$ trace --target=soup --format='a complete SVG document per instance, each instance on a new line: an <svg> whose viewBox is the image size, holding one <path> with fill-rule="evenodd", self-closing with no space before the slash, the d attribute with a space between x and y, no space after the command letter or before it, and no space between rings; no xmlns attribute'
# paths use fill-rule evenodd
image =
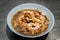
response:
<svg viewBox="0 0 60 40"><path fill-rule="evenodd" d="M11 22L14 29L21 34L29 36L35 36L42 33L43 32L45 32L48 27L49 23L49 20L43 12L39 12L38 10L29 9L25 9L20 11L19 11L12 17L12 21Z"/></svg>

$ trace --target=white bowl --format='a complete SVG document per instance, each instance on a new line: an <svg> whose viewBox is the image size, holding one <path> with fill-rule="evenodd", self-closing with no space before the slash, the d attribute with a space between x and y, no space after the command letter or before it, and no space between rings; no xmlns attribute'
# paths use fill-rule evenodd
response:
<svg viewBox="0 0 60 40"><path fill-rule="evenodd" d="M44 35L51 31L54 25L55 21L53 13L48 9L45 7L39 4L31 3L24 3L26 4L22 4L15 7L10 11L7 17L7 22L8 26L11 30L12 31L18 35L21 36L31 38L39 37ZM12 28L11 20L13 15L17 12L23 9L31 9L29 8L34 9L36 10L37 8L40 12L41 11L45 12L46 15L50 21L50 23L46 31L36 36L29 36L23 35L15 31L13 27Z"/></svg>

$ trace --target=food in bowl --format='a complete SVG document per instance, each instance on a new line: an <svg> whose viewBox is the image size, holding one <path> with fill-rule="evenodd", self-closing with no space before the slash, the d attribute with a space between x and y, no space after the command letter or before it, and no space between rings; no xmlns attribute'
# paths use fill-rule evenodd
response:
<svg viewBox="0 0 60 40"><path fill-rule="evenodd" d="M21 34L29 36L33 36L43 33L41 32L45 32L48 27L49 23L49 20L44 13L37 10L29 9L24 9L22 10L17 12L12 18L11 22L14 29Z"/></svg>

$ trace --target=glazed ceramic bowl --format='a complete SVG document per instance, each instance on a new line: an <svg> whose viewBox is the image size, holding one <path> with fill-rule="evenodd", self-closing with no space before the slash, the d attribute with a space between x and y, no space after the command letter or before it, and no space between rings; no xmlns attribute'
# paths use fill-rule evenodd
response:
<svg viewBox="0 0 60 40"><path fill-rule="evenodd" d="M8 13L7 20L8 27L9 27L11 31L12 31L16 34L20 36L27 37L27 38L31 38L40 37L46 34L51 31L54 26L55 21L53 13L47 8L44 6L39 4L31 3L24 3L26 4L22 4L15 7ZM36 36L28 36L21 34L16 31L15 30L12 26L11 21L12 18L15 13L21 10L23 10L24 9L36 9L34 10L38 9L40 11L44 12L47 17L50 21L49 25L46 31Z"/></svg>

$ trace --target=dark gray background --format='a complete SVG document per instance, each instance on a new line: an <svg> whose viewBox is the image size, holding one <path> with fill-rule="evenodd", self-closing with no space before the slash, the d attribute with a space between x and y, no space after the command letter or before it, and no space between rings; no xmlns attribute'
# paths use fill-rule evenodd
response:
<svg viewBox="0 0 60 40"><path fill-rule="evenodd" d="M18 5L22 4L23 3L37 3L45 6L49 9L51 10L55 17L55 25L53 29L49 34L46 40L60 40L60 13L59 15L60 11L60 0L0 0L0 40L9 40L6 34L6 23L7 25L6 19L7 15L11 9Z"/></svg>

